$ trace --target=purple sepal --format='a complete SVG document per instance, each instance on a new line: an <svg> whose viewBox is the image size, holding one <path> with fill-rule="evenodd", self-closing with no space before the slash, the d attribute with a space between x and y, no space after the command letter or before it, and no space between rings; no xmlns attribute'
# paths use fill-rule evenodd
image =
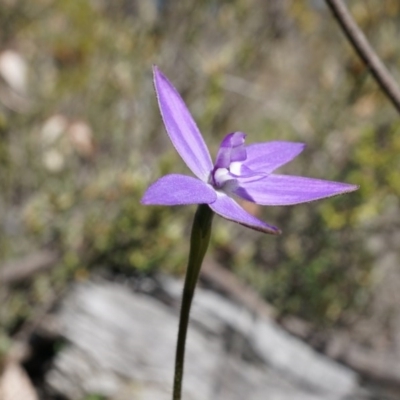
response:
<svg viewBox="0 0 400 400"><path fill-rule="evenodd" d="M264 222L258 219L250 214L246 211L234 200L228 196L223 193L218 193L218 196L215 202L208 205L213 211L226 219L233 221L250 228L259 231L270 234L280 234L281 232L279 229Z"/></svg>
<svg viewBox="0 0 400 400"><path fill-rule="evenodd" d="M147 189L141 201L142 204L149 205L177 205L200 204L208 204L214 202L217 197L215 190L209 185L198 179L188 176L177 174L170 174L159 179Z"/></svg>
<svg viewBox="0 0 400 400"><path fill-rule="evenodd" d="M186 164L197 177L205 182L208 180L210 172L213 168L213 164L207 147L195 122L180 95L164 75L160 72L158 68L154 66L154 83L160 110L164 123L166 129L172 143Z"/></svg>
<svg viewBox="0 0 400 400"><path fill-rule="evenodd" d="M247 200L261 205L278 206L292 205L309 202L342 194L356 190L359 186L348 184L316 179L296 176L272 174L257 181L246 181L241 184L240 178L237 179L238 187L234 190L235 194Z"/></svg>

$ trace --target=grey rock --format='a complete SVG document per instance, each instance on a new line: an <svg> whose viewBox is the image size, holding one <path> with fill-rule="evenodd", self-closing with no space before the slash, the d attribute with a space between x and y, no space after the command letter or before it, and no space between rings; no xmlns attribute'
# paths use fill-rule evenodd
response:
<svg viewBox="0 0 400 400"><path fill-rule="evenodd" d="M69 342L65 349L58 354L53 367L47 375L47 383L56 392L78 400L90 393L102 394L116 400L135 399L139 400L170 399L173 373L178 317L178 310L142 293L136 293L119 284L105 283L77 285L65 300L58 316L62 327L62 333ZM305 344L284 331L272 321L252 315L249 311L215 293L205 290L197 290L193 307L186 352L183 400L225 399L234 400L252 399L287 400L328 400L351 399L358 387L356 373L318 354ZM181 283L165 278L162 284L172 298L180 299Z"/></svg>

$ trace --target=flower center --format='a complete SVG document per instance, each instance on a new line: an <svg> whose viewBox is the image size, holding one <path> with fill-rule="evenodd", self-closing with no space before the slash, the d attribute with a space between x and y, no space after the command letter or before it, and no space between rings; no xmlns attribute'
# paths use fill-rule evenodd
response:
<svg viewBox="0 0 400 400"><path fill-rule="evenodd" d="M235 185L236 178L240 176L242 163L246 160L247 156L244 144L246 135L241 132L235 132L227 135L223 140L218 151L214 168L211 173L210 182L215 188L220 189L227 186L229 183Z"/></svg>

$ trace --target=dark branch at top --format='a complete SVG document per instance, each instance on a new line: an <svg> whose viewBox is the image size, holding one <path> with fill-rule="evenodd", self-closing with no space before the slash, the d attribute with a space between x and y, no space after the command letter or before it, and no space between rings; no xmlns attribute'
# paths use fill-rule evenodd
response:
<svg viewBox="0 0 400 400"><path fill-rule="evenodd" d="M342 0L326 0L327 3L344 32L358 54L362 59L370 70L375 79L383 91L390 99L397 110L400 114L400 90L399 86L372 47L365 36L352 17L348 9Z"/></svg>

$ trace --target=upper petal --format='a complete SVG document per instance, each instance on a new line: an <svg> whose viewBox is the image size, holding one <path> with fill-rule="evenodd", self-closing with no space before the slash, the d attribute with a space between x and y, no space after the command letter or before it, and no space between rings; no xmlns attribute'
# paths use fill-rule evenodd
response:
<svg viewBox="0 0 400 400"><path fill-rule="evenodd" d="M266 173L270 173L279 167L287 163L301 153L305 146L303 143L280 141L273 141L271 142L257 143L246 146L247 158L243 165L254 171Z"/></svg>
<svg viewBox="0 0 400 400"><path fill-rule="evenodd" d="M208 204L214 202L217 197L215 190L209 185L198 179L188 176L176 174L170 174L159 179L147 189L141 201L142 204L149 205L176 205L199 204Z"/></svg>
<svg viewBox="0 0 400 400"><path fill-rule="evenodd" d="M248 227L252 229L266 233L273 234L279 234L281 230L264 222L260 220L248 213L238 204L231 198L225 194L221 192L217 193L217 198L215 202L209 204L209 206L214 212L227 219L240 224Z"/></svg>
<svg viewBox="0 0 400 400"><path fill-rule="evenodd" d="M359 188L355 185L304 177L285 175L272 174L258 181L242 182L238 178L239 187L235 188L235 192L238 196L261 205L291 205L313 201L353 191Z"/></svg>
<svg viewBox="0 0 400 400"><path fill-rule="evenodd" d="M196 176L206 182L213 167L212 161L207 147L195 122L180 95L166 77L160 71L157 67L154 67L154 83L160 110L165 127L170 138L174 146L186 164Z"/></svg>

